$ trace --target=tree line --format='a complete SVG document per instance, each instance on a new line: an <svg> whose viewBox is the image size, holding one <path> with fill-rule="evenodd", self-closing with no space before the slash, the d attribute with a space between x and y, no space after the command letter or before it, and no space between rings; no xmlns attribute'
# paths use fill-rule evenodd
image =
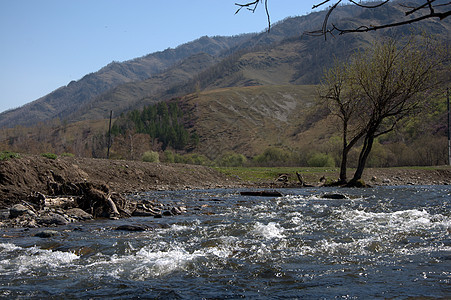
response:
<svg viewBox="0 0 451 300"><path fill-rule="evenodd" d="M193 146L197 145L199 138L195 132L190 133L184 111L180 106L178 100L174 100L169 102L165 101L146 106L141 110L133 110L120 116L114 123L111 129L111 134L114 136L125 135L130 132L149 135L150 139L153 144L159 144L162 150L169 148L179 150L184 150L189 146Z"/></svg>

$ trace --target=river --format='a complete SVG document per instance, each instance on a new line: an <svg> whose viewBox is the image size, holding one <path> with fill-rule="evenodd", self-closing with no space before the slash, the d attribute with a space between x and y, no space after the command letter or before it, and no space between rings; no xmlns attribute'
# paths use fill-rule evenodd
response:
<svg viewBox="0 0 451 300"><path fill-rule="evenodd" d="M16 299L234 299L240 298L261 299L305 299L432 298L451 298L451 186L401 186L360 189L309 188L280 190L284 196L280 197L241 196L238 190L227 189L209 190L152 192L136 194L130 197L174 205L184 204L189 212L182 215L162 218L137 217L119 220L99 220L53 228L61 234L50 238L40 238L33 235L43 229L0 229L0 297ZM144 226L150 230L138 232L119 231L114 229L125 224ZM325 193L339 193L349 195L348 199L329 199L320 197Z"/></svg>

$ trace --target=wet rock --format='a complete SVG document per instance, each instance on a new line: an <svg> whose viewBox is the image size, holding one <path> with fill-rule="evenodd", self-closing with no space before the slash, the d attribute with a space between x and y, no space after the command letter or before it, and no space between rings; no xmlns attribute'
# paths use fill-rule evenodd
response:
<svg viewBox="0 0 451 300"><path fill-rule="evenodd" d="M41 216L38 220L38 223L44 225L66 225L70 222L68 220L61 215L53 213L48 214L50 215Z"/></svg>
<svg viewBox="0 0 451 300"><path fill-rule="evenodd" d="M167 210L168 211L165 211L161 214L164 216L173 216L173 213L171 211Z"/></svg>
<svg viewBox="0 0 451 300"><path fill-rule="evenodd" d="M35 234L36 237L45 238L49 238L54 236L58 236L61 234L57 231L51 230L45 230L40 232L39 232Z"/></svg>
<svg viewBox="0 0 451 300"><path fill-rule="evenodd" d="M279 197L283 196L280 192L276 191L244 191L239 193L244 196L253 196L270 197Z"/></svg>
<svg viewBox="0 0 451 300"><path fill-rule="evenodd" d="M174 215L180 215L185 212L186 212L186 208L184 207L174 207L171 209L171 213Z"/></svg>
<svg viewBox="0 0 451 300"><path fill-rule="evenodd" d="M25 214L34 215L36 214L33 212L27 207L21 204L17 204L13 206L12 206L9 211L9 217L12 218L16 218Z"/></svg>
<svg viewBox="0 0 451 300"><path fill-rule="evenodd" d="M89 220L93 219L93 216L90 214L79 208L72 208L68 210L67 209L66 213L68 216L77 220Z"/></svg>
<svg viewBox="0 0 451 300"><path fill-rule="evenodd" d="M134 211L133 210L132 216L140 216L145 217L150 216L154 216L158 214L157 212L150 210L146 210L138 209Z"/></svg>
<svg viewBox="0 0 451 300"><path fill-rule="evenodd" d="M136 206L136 208L132 213L131 215L134 216L154 216L160 213L160 211L154 207L148 202L145 203L147 204L142 203L138 203Z"/></svg>
<svg viewBox="0 0 451 300"><path fill-rule="evenodd" d="M34 217L27 214L25 214L23 215L13 219L10 219L10 222L8 222L8 226L15 227L34 228L39 227Z"/></svg>
<svg viewBox="0 0 451 300"><path fill-rule="evenodd" d="M329 194L325 194L321 195L321 198L326 199L338 199L336 200L343 199L348 199L350 198L346 195L337 193L327 193Z"/></svg>
<svg viewBox="0 0 451 300"><path fill-rule="evenodd" d="M130 232L145 231L150 229L144 226L138 225L120 225L122 226L118 226L115 230L122 231L132 231Z"/></svg>

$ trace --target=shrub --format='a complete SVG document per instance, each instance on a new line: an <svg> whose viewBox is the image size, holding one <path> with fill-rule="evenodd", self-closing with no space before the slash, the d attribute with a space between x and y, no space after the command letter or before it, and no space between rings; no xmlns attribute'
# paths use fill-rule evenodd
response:
<svg viewBox="0 0 451 300"><path fill-rule="evenodd" d="M242 154L240 154L232 152L228 152L223 154L218 158L216 160L216 165L222 167L238 167L243 166L245 165L247 161L246 157Z"/></svg>
<svg viewBox="0 0 451 300"><path fill-rule="evenodd" d="M263 153L254 157L253 159L255 163L263 165L280 165L285 164L290 161L292 157L291 153L285 150L279 148L271 147L266 149Z"/></svg>
<svg viewBox="0 0 451 300"><path fill-rule="evenodd" d="M166 149L164 152L164 162L170 163L174 163L175 161L175 157L174 152L170 151L172 150Z"/></svg>
<svg viewBox="0 0 451 300"><path fill-rule="evenodd" d="M0 152L0 161L5 161L11 158L19 158L20 156L20 155L14 152L7 151L4 151Z"/></svg>
<svg viewBox="0 0 451 300"><path fill-rule="evenodd" d="M147 151L143 154L142 159L145 162L160 162L159 157L159 156L158 152L152 151Z"/></svg>
<svg viewBox="0 0 451 300"><path fill-rule="evenodd" d="M335 162L332 156L327 154L321 153L315 153L307 160L308 166L313 167L335 167Z"/></svg>
<svg viewBox="0 0 451 300"><path fill-rule="evenodd" d="M188 164L201 165L211 165L211 161L204 155L193 153L194 154L190 154L183 156L183 159L184 163Z"/></svg>
<svg viewBox="0 0 451 300"><path fill-rule="evenodd" d="M73 157L76 156L72 153L62 153L61 156L64 157Z"/></svg>
<svg viewBox="0 0 451 300"><path fill-rule="evenodd" d="M42 153L41 156L49 159L56 159L57 157L57 155L53 153Z"/></svg>
<svg viewBox="0 0 451 300"><path fill-rule="evenodd" d="M174 156L174 163L186 163L186 161L185 157L179 154L175 153Z"/></svg>

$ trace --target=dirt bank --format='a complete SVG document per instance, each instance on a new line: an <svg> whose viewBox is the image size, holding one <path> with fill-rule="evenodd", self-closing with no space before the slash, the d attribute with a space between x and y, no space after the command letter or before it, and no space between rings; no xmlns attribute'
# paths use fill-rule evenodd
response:
<svg viewBox="0 0 451 300"><path fill-rule="evenodd" d="M21 157L0 162L0 208L6 208L27 198L31 193L39 192L48 195L49 183L56 182L76 183L83 182L88 182L96 184L107 184L112 192L122 194L137 191L154 190L228 187L237 186L241 183L210 168L201 166L178 164L166 164L129 161L63 157L55 159L49 159L41 156L21 155Z"/></svg>
<svg viewBox="0 0 451 300"><path fill-rule="evenodd" d="M15 158L0 162L0 208L7 208L14 204L27 199L32 193L39 192L43 194L48 194L49 184L55 182L73 183L88 182L95 184L107 184L112 192L123 194L136 191L157 190L169 190L203 188L220 188L246 186L252 185L252 183L243 183L236 178L228 177L211 168L193 165L149 163L144 162L62 157L55 159L49 159L41 156L21 155L21 158ZM372 185L400 185L413 184L417 185L446 184L451 184L451 167L438 167L431 169L393 168L387 169L366 169L363 180ZM284 185L276 185L269 183L262 183L259 187L281 187ZM319 179L322 174L317 174Z"/></svg>

